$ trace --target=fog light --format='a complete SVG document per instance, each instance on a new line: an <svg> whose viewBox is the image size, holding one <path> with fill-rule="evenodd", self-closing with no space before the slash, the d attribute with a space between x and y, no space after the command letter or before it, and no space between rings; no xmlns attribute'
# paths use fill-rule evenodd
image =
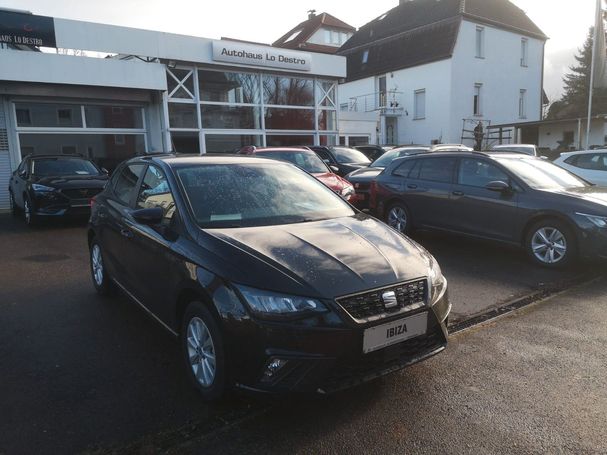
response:
<svg viewBox="0 0 607 455"><path fill-rule="evenodd" d="M276 373L282 369L287 363L287 360L282 359L278 358L271 358L267 364L264 371L262 380L267 381L274 377Z"/></svg>

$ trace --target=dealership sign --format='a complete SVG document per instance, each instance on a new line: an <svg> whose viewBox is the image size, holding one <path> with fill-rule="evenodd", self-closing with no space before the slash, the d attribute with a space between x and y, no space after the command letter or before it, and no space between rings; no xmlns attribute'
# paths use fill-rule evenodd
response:
<svg viewBox="0 0 607 455"><path fill-rule="evenodd" d="M0 43L18 45L52 47L56 47L56 42L54 24L54 19L50 17L40 16L24 13L0 10Z"/></svg>
<svg viewBox="0 0 607 455"><path fill-rule="evenodd" d="M311 71L311 54L268 47L259 47L244 43L217 41L213 41L213 60L223 62L259 66L272 67L292 70Z"/></svg>

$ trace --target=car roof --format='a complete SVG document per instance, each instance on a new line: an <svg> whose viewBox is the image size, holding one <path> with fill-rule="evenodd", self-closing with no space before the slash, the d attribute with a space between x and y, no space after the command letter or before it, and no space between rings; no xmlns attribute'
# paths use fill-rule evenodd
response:
<svg viewBox="0 0 607 455"><path fill-rule="evenodd" d="M520 147L531 148L535 148L537 147L533 144L497 144L492 146L492 149L503 148L509 148Z"/></svg>
<svg viewBox="0 0 607 455"><path fill-rule="evenodd" d="M253 154L263 152L286 152L299 153L303 152L308 153L315 153L307 147L265 147L263 148L256 148L253 152Z"/></svg>
<svg viewBox="0 0 607 455"><path fill-rule="evenodd" d="M600 149L584 150L565 152L561 153L560 156L570 156L574 155L593 154L597 153L607 152L607 148L602 148Z"/></svg>
<svg viewBox="0 0 607 455"><path fill-rule="evenodd" d="M285 163L284 161L260 157L252 155L218 154L190 154L186 155L166 154L160 154L156 155L150 155L133 158L131 161L150 162L163 162L170 166L176 166L198 164L248 164L263 162L270 164Z"/></svg>

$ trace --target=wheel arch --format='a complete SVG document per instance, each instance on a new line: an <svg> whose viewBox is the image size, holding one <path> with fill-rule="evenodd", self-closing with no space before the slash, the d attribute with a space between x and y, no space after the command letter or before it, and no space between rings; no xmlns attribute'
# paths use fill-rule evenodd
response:
<svg viewBox="0 0 607 455"><path fill-rule="evenodd" d="M222 319L217 309L212 300L205 291L190 286L186 286L179 291L175 303L174 322L174 326L177 330L178 334L181 330L181 325L186 309L191 302L199 302L206 306L214 317L221 330L222 326Z"/></svg>
<svg viewBox="0 0 607 455"><path fill-rule="evenodd" d="M558 212L538 212L528 219L521 232L521 236L520 241L521 246L525 247L526 243L527 237L532 226L539 222L543 220L551 219L555 219L564 223L568 226L572 233L577 246L579 243L579 241L575 224L570 218L563 214Z"/></svg>

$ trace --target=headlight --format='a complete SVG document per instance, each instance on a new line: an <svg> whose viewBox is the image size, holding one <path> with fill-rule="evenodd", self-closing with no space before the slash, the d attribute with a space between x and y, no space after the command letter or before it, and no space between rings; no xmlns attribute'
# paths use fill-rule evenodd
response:
<svg viewBox="0 0 607 455"><path fill-rule="evenodd" d="M355 193L354 187L352 185L348 185L342 189L340 193L343 198L347 200L349 200Z"/></svg>
<svg viewBox="0 0 607 455"><path fill-rule="evenodd" d="M429 287L430 289L430 295L431 299L430 304L433 305L440 299L446 286L446 280L442 273L441 269L438 263L434 257L430 255Z"/></svg>
<svg viewBox="0 0 607 455"><path fill-rule="evenodd" d="M50 192L55 191L55 188L49 187L44 185L36 184L32 184L32 189L36 192Z"/></svg>
<svg viewBox="0 0 607 455"><path fill-rule="evenodd" d="M604 228L607 227L607 217L601 216L590 215L582 213L575 213L578 215L584 217L591 222L596 226L600 228Z"/></svg>
<svg viewBox="0 0 607 455"><path fill-rule="evenodd" d="M279 294L268 291L261 290L243 286L236 286L246 301L253 311L261 314L278 316L283 315L294 315L303 313L314 312L318 313L327 311L327 308L319 301L311 298Z"/></svg>

